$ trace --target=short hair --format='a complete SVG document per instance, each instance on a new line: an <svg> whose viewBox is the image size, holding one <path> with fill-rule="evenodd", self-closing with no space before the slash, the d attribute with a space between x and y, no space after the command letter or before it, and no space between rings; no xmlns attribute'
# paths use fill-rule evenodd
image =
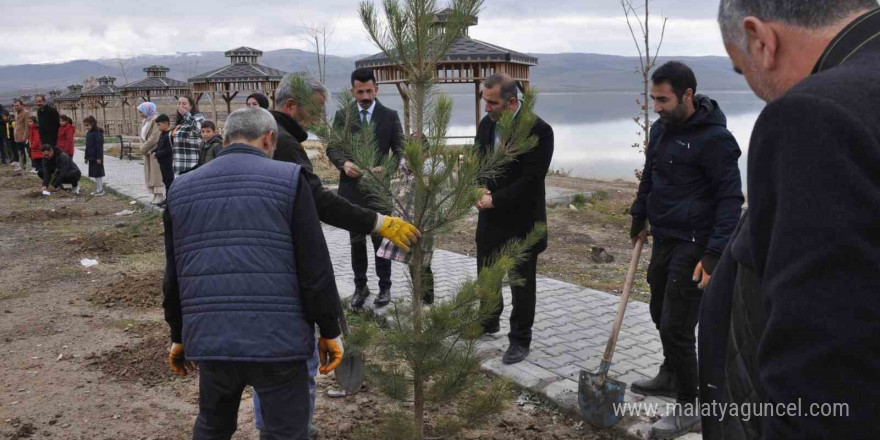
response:
<svg viewBox="0 0 880 440"><path fill-rule="evenodd" d="M692 89L695 94L697 90L697 80L692 70L686 64L676 61L669 61L654 71L651 78L653 85L668 83L672 88L679 101L682 101L684 95L688 89Z"/></svg>
<svg viewBox="0 0 880 440"><path fill-rule="evenodd" d="M249 95L246 99L246 101L252 98L256 100L261 108L268 109L269 105L269 101L267 97L261 93L256 92Z"/></svg>
<svg viewBox="0 0 880 440"><path fill-rule="evenodd" d="M73 124L73 120L67 115L62 114L60 117L59 117L61 121L64 121L71 125Z"/></svg>
<svg viewBox="0 0 880 440"><path fill-rule="evenodd" d="M201 128L207 128L213 130L211 131L216 131L216 127L213 121L207 120L201 123Z"/></svg>
<svg viewBox="0 0 880 440"><path fill-rule="evenodd" d="M44 102L46 102L46 98L44 94L36 94L34 98L35 101L35 103L37 98L42 98Z"/></svg>
<svg viewBox="0 0 880 440"><path fill-rule="evenodd" d="M275 102L276 108L283 107L287 100L292 99L299 105L305 97L296 95L303 94L303 85L309 88L312 94L316 93L321 95L326 99L328 96L327 88L312 76L293 73L289 73L284 75L275 91ZM294 83L299 82L299 84Z"/></svg>
<svg viewBox="0 0 880 440"><path fill-rule="evenodd" d="M83 121L84 124L87 124L91 126L96 128L97 126L97 121L94 116L87 116Z"/></svg>
<svg viewBox="0 0 880 440"><path fill-rule="evenodd" d="M54 149L55 147L54 145L43 143L41 147L41 151L49 151Z"/></svg>
<svg viewBox="0 0 880 440"><path fill-rule="evenodd" d="M161 123L165 123L170 124L170 119L168 115L163 113L158 115L155 121L157 124Z"/></svg>
<svg viewBox="0 0 880 440"><path fill-rule="evenodd" d="M13 99L13 104L17 103L23 106L24 104L22 100L18 98L14 98L16 99Z"/></svg>
<svg viewBox="0 0 880 440"><path fill-rule="evenodd" d="M776 21L792 26L815 30L826 27L857 12L868 9L875 9L878 5L876 0L720 0L718 20L725 43L733 45L744 51L746 44L746 36L742 28L742 22L746 17L753 16L764 21Z"/></svg>
<svg viewBox="0 0 880 440"><path fill-rule="evenodd" d="M505 101L517 97L517 86L516 81L512 79L509 75L503 74L494 74L484 81L484 88L489 89L496 87L500 84L500 97Z"/></svg>
<svg viewBox="0 0 880 440"><path fill-rule="evenodd" d="M37 123L39 122L37 116L31 115L29 119L31 119L29 120L35 124L39 124Z"/></svg>
<svg viewBox="0 0 880 440"><path fill-rule="evenodd" d="M352 72L351 77L351 84L353 88L355 81L366 83L372 81L375 85L376 79L373 70L370 68L358 68Z"/></svg>
<svg viewBox="0 0 880 440"><path fill-rule="evenodd" d="M228 117L225 124L225 131L224 142L227 144L233 140L242 139L249 141L257 139L261 136L271 131L277 132L277 125L273 116L268 110L257 107L247 107L232 112Z"/></svg>

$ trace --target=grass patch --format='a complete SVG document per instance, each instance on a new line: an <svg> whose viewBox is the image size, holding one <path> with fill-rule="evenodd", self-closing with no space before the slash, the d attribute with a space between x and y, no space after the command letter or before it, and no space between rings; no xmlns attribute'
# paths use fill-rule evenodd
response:
<svg viewBox="0 0 880 440"><path fill-rule="evenodd" d="M0 291L0 301L15 299L24 297L28 294L26 290L20 289L16 289L18 290L13 290L9 291L5 290Z"/></svg>

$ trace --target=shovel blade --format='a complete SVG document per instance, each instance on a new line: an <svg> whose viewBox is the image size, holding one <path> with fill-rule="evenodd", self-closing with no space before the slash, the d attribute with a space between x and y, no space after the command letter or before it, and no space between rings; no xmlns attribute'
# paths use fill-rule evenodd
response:
<svg viewBox="0 0 880 440"><path fill-rule="evenodd" d="M582 370L580 374L578 398L583 420L595 427L601 429L611 427L620 421L621 415L616 409L623 405L626 383L609 378L604 374L592 373Z"/></svg>
<svg viewBox="0 0 880 440"><path fill-rule="evenodd" d="M351 349L345 351L343 357L342 361L339 366L335 369L335 376L338 383L343 390L349 395L357 394L362 386L364 381L364 368L365 364L363 354L358 350Z"/></svg>

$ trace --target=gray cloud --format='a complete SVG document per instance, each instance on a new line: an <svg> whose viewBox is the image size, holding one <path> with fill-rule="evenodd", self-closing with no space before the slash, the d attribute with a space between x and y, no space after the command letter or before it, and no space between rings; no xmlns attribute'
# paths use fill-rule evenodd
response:
<svg viewBox="0 0 880 440"><path fill-rule="evenodd" d="M367 39L357 17L358 0L306 0L292 1L189 0L181 8L143 0L72 2L65 0L41 0L36 4L3 2L3 16L13 18L0 27L0 39L17 43L0 46L0 64L43 63L65 61L82 58L109 58L142 54L162 54L219 50L245 45L267 50L286 48L309 48L302 38L302 26L311 23L325 23L335 27L330 52L341 55L372 53L377 50ZM480 16L480 25L472 29L471 36L515 49L528 52L588 52L634 55L633 43L626 27L618 0L558 0L551 2L528 0L487 0ZM670 18L664 53L672 55L723 55L724 51L714 23L717 1L696 0L652 0L652 14Z"/></svg>

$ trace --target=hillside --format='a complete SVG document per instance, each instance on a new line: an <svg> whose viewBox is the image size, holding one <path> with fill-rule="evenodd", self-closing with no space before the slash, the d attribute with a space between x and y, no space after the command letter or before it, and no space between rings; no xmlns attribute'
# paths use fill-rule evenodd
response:
<svg viewBox="0 0 880 440"><path fill-rule="evenodd" d="M117 59L81 60L55 64L37 64L0 66L0 99L7 101L12 97L25 93L30 94L56 88L66 91L67 84L80 83L86 77L107 75L116 76L118 85L124 84L126 75L130 82L144 77L143 68L156 63L170 68L169 77L182 80L194 75L217 68L228 62L221 51L157 56L139 56L125 62L125 75ZM564 53L560 54L536 54L540 63L533 71L533 85L544 91L600 90L607 91L633 90L641 86L635 71L638 62L637 58L585 53ZM677 57L693 67L700 82L700 88L712 90L742 90L746 88L744 80L733 72L727 57ZM287 71L311 71L316 65L316 54L296 49L285 49L265 52L261 62L266 65ZM349 75L358 57L328 56L327 85L333 90L346 87Z"/></svg>

